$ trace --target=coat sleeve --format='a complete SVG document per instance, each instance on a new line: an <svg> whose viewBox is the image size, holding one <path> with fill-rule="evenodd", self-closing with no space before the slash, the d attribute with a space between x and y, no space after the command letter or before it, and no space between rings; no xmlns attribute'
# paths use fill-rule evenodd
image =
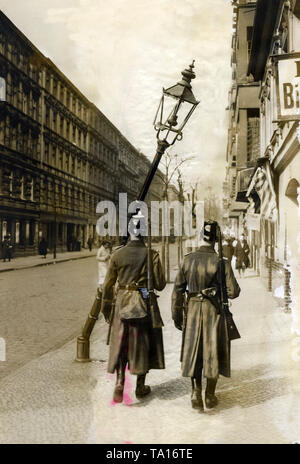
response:
<svg viewBox="0 0 300 464"><path fill-rule="evenodd" d="M172 318L177 325L182 325L183 319L183 312L185 300L185 293L187 285L185 274L184 276L183 266L180 266L179 270L176 277L173 289L172 296Z"/></svg>
<svg viewBox="0 0 300 464"><path fill-rule="evenodd" d="M165 275L164 275L159 255L156 251L154 254L153 252L153 284L155 289L160 291L164 289L166 285Z"/></svg>
<svg viewBox="0 0 300 464"><path fill-rule="evenodd" d="M104 282L103 284L102 297L101 311L105 317L105 319L109 317L112 309L112 305L114 294L114 286L116 282L118 274L117 273L117 267L114 259L112 258L109 264Z"/></svg>
<svg viewBox="0 0 300 464"><path fill-rule="evenodd" d="M230 262L226 259L224 259L225 265L225 269L226 283L228 298L233 299L239 296L240 292L240 288L238 283L234 275Z"/></svg>

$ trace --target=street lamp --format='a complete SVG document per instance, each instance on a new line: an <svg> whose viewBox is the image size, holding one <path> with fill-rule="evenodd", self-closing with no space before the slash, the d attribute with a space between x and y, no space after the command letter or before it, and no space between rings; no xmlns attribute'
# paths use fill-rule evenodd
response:
<svg viewBox="0 0 300 464"><path fill-rule="evenodd" d="M178 83L173 86L163 90L154 121L154 127L157 132L157 151L148 174L141 189L138 200L143 201L147 194L152 180L161 159L166 149L173 145L178 140L182 140L183 136L182 132L184 127L199 103L195 98L190 81L196 77L193 70L194 66L194 59L192 64L182 72L182 78Z"/></svg>
<svg viewBox="0 0 300 464"><path fill-rule="evenodd" d="M176 140L182 140L183 136L182 131L199 102L195 98L192 91L191 80L195 78L194 67L194 59L192 64L182 72L182 79L175 85L167 89L163 89L163 93L156 114L154 122L154 127L157 132L157 151L150 168L144 183L137 199L139 201L144 201L162 156L167 148L174 144ZM77 354L76 361L81 362L86 362L91 361L89 352L90 348L89 341L91 333L99 315L101 307L102 294L97 288L97 295L87 319L83 328L82 333L77 339Z"/></svg>

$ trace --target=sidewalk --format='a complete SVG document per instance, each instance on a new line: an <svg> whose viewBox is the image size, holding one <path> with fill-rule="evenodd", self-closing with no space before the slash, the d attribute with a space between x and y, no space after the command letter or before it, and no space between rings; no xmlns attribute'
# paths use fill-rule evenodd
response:
<svg viewBox="0 0 300 464"><path fill-rule="evenodd" d="M32 361L6 377L0 384L0 443L98 443L102 444L147 443L243 443L289 444L300 439L300 415L299 366L291 357L292 337L290 333L291 315L284 313L277 308L271 295L266 292L258 278L248 276L239 280L242 291L240 297L234 301L231 309L242 338L232 343L232 378L220 377L217 388L217 395L220 402L217 408L200 414L190 407L190 379L181 377L179 358L181 342L181 333L175 329L171 319L170 300L173 285L169 284L162 293L159 302L164 322L164 338L166 370L152 370L146 379L152 388L152 393L145 400L137 401L134 394L135 377L127 373L125 402L120 405L113 405L111 401L115 376L107 374L108 348L106 344L107 326L101 318L96 325L91 340L91 356L98 359L90 363L75 363L76 339Z"/></svg>
<svg viewBox="0 0 300 464"><path fill-rule="evenodd" d="M55 260L53 257L53 252L47 254L46 259L39 255L30 256L13 258L10 262L3 262L1 258L0 263L0 273L3 272L11 271L36 267L55 263L55 264L63 262L85 258L89 257L96 256L97 252L97 248L93 248L91 252L87 249L83 249L79 252L71 252L57 253ZM161 246L156 244L152 247L161 253ZM174 272L171 271L171 282L174 277ZM175 266L174 265L171 259L171 266Z"/></svg>
<svg viewBox="0 0 300 464"><path fill-rule="evenodd" d="M13 258L10 262L6 261L7 262L0 261L0 273L3 272L11 271L30 268L51 264L55 263L55 264L63 262L85 258L95 256L97 252L97 249L93 249L91 252L88 250L84 249L79 252L74 252L56 253L56 259L53 258L53 252L49 253L46 258L45 258L40 255Z"/></svg>

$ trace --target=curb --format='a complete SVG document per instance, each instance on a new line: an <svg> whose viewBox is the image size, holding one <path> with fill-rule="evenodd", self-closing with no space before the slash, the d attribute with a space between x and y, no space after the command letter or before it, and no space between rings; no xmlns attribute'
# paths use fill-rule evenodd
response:
<svg viewBox="0 0 300 464"><path fill-rule="evenodd" d="M52 264L57 264L65 262L70 261L88 258L94 257L97 255L95 254L93 255L81 256L66 258L58 258L57 260L53 260L34 264L28 265L20 265L20 266L7 269L0 269L0 273L14 271L20 270L27 269L44 266Z"/></svg>

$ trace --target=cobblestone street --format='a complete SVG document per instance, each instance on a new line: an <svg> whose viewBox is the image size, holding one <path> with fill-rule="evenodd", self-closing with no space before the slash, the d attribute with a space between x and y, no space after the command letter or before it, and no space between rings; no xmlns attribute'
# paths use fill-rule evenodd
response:
<svg viewBox="0 0 300 464"><path fill-rule="evenodd" d="M0 316L0 336L6 340L6 362L0 362L0 379L16 368L56 347L60 346L77 335L83 325L94 299L97 283L97 262L94 256L89 258L53 264L1 273L0 278L1 287L0 294L1 299ZM16 259L13 266L29 266L39 264L43 259L40 256Z"/></svg>
<svg viewBox="0 0 300 464"><path fill-rule="evenodd" d="M181 376L179 357L182 334L174 328L170 314L171 283L167 286L159 301L165 325L164 335L166 371L151 371L147 378L153 393L146 399L139 401L134 396L135 378L127 372L126 385L126 399L123 405L111 405L114 377L106 373L108 350L106 343L107 327L102 319L98 322L92 335L91 354L95 362L83 364L74 362L76 351L76 338L93 300L96 275L96 264L91 258L71 263L3 274L5 291L11 305L17 303L16 309L9 314L2 309L2 320L5 313L6 334L7 344L8 368L2 368L6 375L0 382L1 396L0 443L7 443L255 443L291 443L300 439L300 417L299 362L293 361L293 337L290 333L291 314L282 312L262 286L258 278L249 276L239 280L242 290L240 298L233 302L232 310L243 339L232 342L232 378L220 377L216 392L221 404L215 409L200 414L190 407L190 380Z"/></svg>

